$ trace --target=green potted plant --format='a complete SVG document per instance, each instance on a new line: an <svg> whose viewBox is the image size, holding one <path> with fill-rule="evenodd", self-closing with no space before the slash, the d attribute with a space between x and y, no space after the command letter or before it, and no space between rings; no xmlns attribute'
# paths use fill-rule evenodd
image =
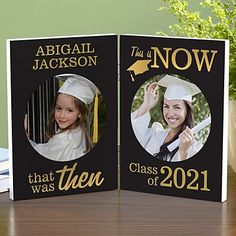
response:
<svg viewBox="0 0 236 236"><path fill-rule="evenodd" d="M230 43L230 58L229 81L229 95L230 99L229 104L229 162L236 173L236 145L233 144L236 143L236 0L230 0L223 1L217 0L204 0L199 3L199 11L194 11L188 10L188 2L184 0L161 0L167 4L157 10L160 11L166 11L177 18L178 23L170 25L169 28L170 32L178 36L185 36L199 38L229 39ZM205 18L201 12L203 12L208 15ZM162 34L166 35L162 32L157 32L158 35ZM201 8L203 11L200 12Z"/></svg>

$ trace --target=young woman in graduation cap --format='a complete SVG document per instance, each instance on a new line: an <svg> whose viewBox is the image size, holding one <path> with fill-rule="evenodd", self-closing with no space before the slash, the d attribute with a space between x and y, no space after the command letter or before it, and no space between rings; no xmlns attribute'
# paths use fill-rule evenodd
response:
<svg viewBox="0 0 236 236"><path fill-rule="evenodd" d="M200 92L201 92L197 86L192 83L186 81L166 74L158 83L147 84L144 89L144 98L142 104L136 111L131 114L132 127L137 138L140 143L150 154L159 159L165 161L183 161L195 155L203 146L201 142L195 139L191 129L193 126L194 121L192 107L192 97ZM162 112L164 120L169 128L165 129L160 123L154 122L151 128L148 128L150 121L150 117L149 110L153 108L157 103L159 99L158 87L160 86L167 87L162 102ZM179 139L179 144L172 150L167 147L176 140Z"/></svg>
<svg viewBox="0 0 236 236"><path fill-rule="evenodd" d="M47 143L39 144L30 141L35 150L45 157L55 161L68 161L76 159L86 154L94 146L88 132L88 104L92 103L98 90L92 82L81 76L73 74L63 74L56 77L65 81L59 90L54 100L52 108L50 112L47 133L48 141Z"/></svg>

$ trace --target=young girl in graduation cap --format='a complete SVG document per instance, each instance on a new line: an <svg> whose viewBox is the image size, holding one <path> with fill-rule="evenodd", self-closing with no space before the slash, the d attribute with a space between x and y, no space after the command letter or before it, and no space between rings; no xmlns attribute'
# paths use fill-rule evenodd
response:
<svg viewBox="0 0 236 236"><path fill-rule="evenodd" d="M197 86L192 83L186 81L172 76L166 75L157 84L156 82L146 85L144 89L144 98L142 104L136 111L131 114L132 127L137 138L140 143L150 154L159 159L165 161L172 161L172 162L185 160L196 154L203 146L201 142L195 139L192 130L194 122L192 106L192 97L200 92L201 92ZM162 112L164 120L169 128L165 129L160 123L154 122L151 128L148 128L150 121L150 117L149 110L153 108L157 103L159 99L158 87L160 86L167 87L162 102ZM168 150L168 146L179 138L179 145L172 150Z"/></svg>
<svg viewBox="0 0 236 236"><path fill-rule="evenodd" d="M92 82L81 76L72 74L63 74L56 77L65 81L59 90L54 100L52 108L50 112L49 117L47 136L49 139L47 143L39 144L30 141L35 150L47 158L56 161L68 161L76 159L88 153L93 146L93 143L88 132L88 104L92 103L97 92L98 91L96 87Z"/></svg>

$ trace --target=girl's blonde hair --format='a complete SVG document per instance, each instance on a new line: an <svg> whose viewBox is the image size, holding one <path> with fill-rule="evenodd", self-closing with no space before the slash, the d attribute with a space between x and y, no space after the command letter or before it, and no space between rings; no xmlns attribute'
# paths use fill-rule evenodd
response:
<svg viewBox="0 0 236 236"><path fill-rule="evenodd" d="M91 138L89 134L89 119L88 115L89 111L88 106L77 98L73 96L75 106L79 111L81 116L76 119L75 123L64 129L61 129L60 132L65 132L63 131L71 130L80 126L85 134L86 140L86 153L90 151L92 149L93 145ZM61 93L58 93L55 97L50 109L47 128L46 137L48 139L52 138L56 133L56 130L59 128L56 122L55 117L55 109L58 96Z"/></svg>

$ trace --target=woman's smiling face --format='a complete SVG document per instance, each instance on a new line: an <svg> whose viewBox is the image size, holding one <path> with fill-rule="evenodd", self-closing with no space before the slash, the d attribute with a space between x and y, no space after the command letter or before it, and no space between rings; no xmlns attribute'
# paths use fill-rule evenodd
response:
<svg viewBox="0 0 236 236"><path fill-rule="evenodd" d="M165 98L164 97L163 106L163 114L164 118L167 123L169 128L172 129L177 129L178 131L181 129L182 125L185 120L187 112L187 109L184 101L182 100L177 99L173 100L168 100Z"/></svg>

